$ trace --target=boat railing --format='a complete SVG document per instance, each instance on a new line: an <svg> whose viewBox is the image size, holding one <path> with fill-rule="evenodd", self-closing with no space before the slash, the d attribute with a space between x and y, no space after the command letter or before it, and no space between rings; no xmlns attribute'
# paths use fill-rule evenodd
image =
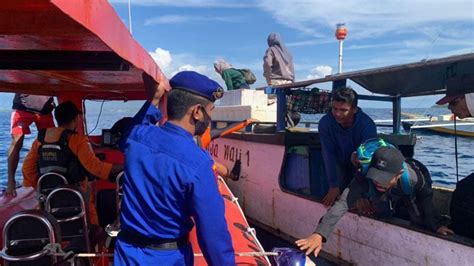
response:
<svg viewBox="0 0 474 266"><path fill-rule="evenodd" d="M60 225L63 240L71 241L77 239L81 239L85 250L90 253L90 248L89 233L88 235L89 229L87 219L85 200L81 192L77 189L73 187L62 186L52 191L47 197L45 203L45 210L53 216Z"/></svg>
<svg viewBox="0 0 474 266"><path fill-rule="evenodd" d="M67 178L60 174L52 172L50 172L44 174L39 177L37 184L37 197L41 206L43 205L46 200L46 198L51 192L52 191L62 185L64 185L68 184Z"/></svg>
<svg viewBox="0 0 474 266"><path fill-rule="evenodd" d="M115 220L112 224L108 224L105 229L106 232L109 237L112 238L116 237L120 231L120 216L121 202L123 195L123 181L124 171L121 171L117 176L115 181L116 183L116 196L115 200L116 208L116 216ZM108 239L107 242L110 243L111 239Z"/></svg>
<svg viewBox="0 0 474 266"><path fill-rule="evenodd" d="M212 129L213 128L224 127L231 123L235 123L235 121L227 120L213 120L211 124ZM393 128L393 120L389 119L382 119L380 120L374 120L374 123L375 121L377 127L386 127ZM319 124L319 121L301 121L297 124L302 126L298 126L304 128L309 129L313 128ZM252 132L253 126L256 125L277 125L277 122L255 122L251 124L253 125L249 125L245 128L244 132ZM429 121L428 120L428 119L403 119L400 121L405 122ZM473 123L469 123L470 126Z"/></svg>
<svg viewBox="0 0 474 266"><path fill-rule="evenodd" d="M50 250L46 247L49 245L54 245L61 241L57 234L55 232L55 227L44 211L36 210L27 210L16 214L9 219L5 224L3 231L3 248L0 252L0 257L7 262L29 262L34 263L33 261L40 259L46 256L50 255ZM15 234L19 230L30 230L33 228L23 228L28 220L30 226L38 224L47 230L35 230L33 238L27 239L20 235L17 240ZM52 256L51 261L52 263L56 263L56 257ZM34 252L25 254L25 248ZM32 251L36 249L40 249L37 251ZM42 234L46 231L46 235Z"/></svg>

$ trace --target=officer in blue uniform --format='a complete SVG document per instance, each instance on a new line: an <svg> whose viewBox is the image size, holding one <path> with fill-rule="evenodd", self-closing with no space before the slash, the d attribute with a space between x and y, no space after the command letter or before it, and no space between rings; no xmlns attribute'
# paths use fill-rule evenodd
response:
<svg viewBox="0 0 474 266"><path fill-rule="evenodd" d="M121 147L125 155L125 176L123 186L124 193L121 210L121 229L115 247L114 265L193 265L193 251L188 239L189 231L196 225L199 244L207 263L211 265L235 265L234 251L224 214L224 202L219 192L212 168L213 162L209 155L194 142L193 137L202 134L209 125L215 100L223 96L223 90L219 84L207 77L191 71L184 71L175 75L170 81L172 89L168 95L167 111L169 119L163 126L155 126L163 116L157 107L162 93L156 84L148 77L144 75L145 87L154 92L151 101L147 101L134 118L129 133L122 139Z"/></svg>

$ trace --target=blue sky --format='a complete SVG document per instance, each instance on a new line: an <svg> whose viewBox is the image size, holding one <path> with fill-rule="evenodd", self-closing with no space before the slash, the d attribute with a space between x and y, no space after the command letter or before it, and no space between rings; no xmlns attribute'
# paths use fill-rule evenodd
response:
<svg viewBox="0 0 474 266"><path fill-rule="evenodd" d="M474 1L470 0L435 1L391 0L378 1L368 0L357 1L277 0L220 0L131 0L132 23L133 35L144 48L149 51L168 77L181 70L195 70L222 82L219 76L214 72L213 63L217 58L223 58L237 68L250 68L258 76L256 86L264 86L262 74L262 57L267 47L266 38L271 31L279 32L294 57L297 80L320 77L337 72L338 45L334 35L336 23L345 22L348 29L348 36L345 42L343 71L349 71L412 62L474 51ZM126 25L128 25L128 0L112 0L111 3ZM436 98L426 97L422 99L409 99L404 102L404 106L431 106Z"/></svg>

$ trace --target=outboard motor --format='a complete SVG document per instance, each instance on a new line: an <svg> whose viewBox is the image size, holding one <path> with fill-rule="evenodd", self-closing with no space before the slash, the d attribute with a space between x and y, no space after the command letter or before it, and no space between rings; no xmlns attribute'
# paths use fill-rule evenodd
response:
<svg viewBox="0 0 474 266"><path fill-rule="evenodd" d="M55 189L47 196L45 203L45 210L53 216L58 222L61 229L62 239L69 242L69 246L66 251L83 252L90 252L90 246L86 207L83 195L78 189L70 185L66 185Z"/></svg>
<svg viewBox="0 0 474 266"><path fill-rule="evenodd" d="M42 210L26 210L18 213L11 217L5 224L3 232L3 248L0 253L0 257L5 261L5 265L53 265L60 259L50 254L49 250L53 249L55 245L58 249L61 242L60 227L54 218L46 212ZM50 249L47 248L49 244Z"/></svg>
<svg viewBox="0 0 474 266"><path fill-rule="evenodd" d="M69 184L68 183L67 178L60 174L52 172L51 172L43 174L38 180L37 185L37 197L39 201L40 205L40 208L44 209L44 203L46 199L47 196L55 189L63 185Z"/></svg>

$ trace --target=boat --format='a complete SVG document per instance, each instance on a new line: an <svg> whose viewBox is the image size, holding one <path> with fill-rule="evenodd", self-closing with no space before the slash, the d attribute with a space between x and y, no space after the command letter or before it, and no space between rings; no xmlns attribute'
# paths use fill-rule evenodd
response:
<svg viewBox="0 0 474 266"><path fill-rule="evenodd" d="M424 118L418 115L410 114L401 114L412 120L410 121L402 121L403 128L407 131L415 130L418 131L428 131L441 134L448 135L455 135L463 137L474 137L474 118L467 118L461 119L457 118L455 122L452 115L442 115L434 117Z"/></svg>
<svg viewBox="0 0 474 266"><path fill-rule="evenodd" d="M277 97L276 113L272 110L267 110L239 96L240 91L233 91L223 97L224 106L217 106L212 117L217 128L230 120L239 120L250 116L261 120L266 131L257 126L213 141L208 149L215 159L231 169L236 164L241 165L241 175L238 181L231 181L228 185L238 198L250 222L274 235L292 242L310 235L316 229L319 219L327 212L321 201L328 189L323 163L319 134L311 128L286 129L285 116L288 107L286 101L291 99L295 93L307 93L318 97L322 92L316 87L323 83L332 83L333 88L344 86L349 79L369 91L372 95L359 95L359 99L391 102L393 107L392 132L378 135L397 146L406 157L413 157L416 138L415 133L401 134L401 102L403 98L416 96L446 94L446 77L469 75L474 74L474 53L460 55L412 63L351 72L327 76L323 78L296 82L290 84L275 86ZM410 225L408 221L396 218L381 220L348 212L338 223L320 255L359 265L471 265L474 258L474 239L457 235L444 237ZM437 211L442 214L449 214L449 203L453 190L448 188L434 187L434 204ZM416 158L424 155L418 153ZM323 111L328 109L317 107Z"/></svg>
<svg viewBox="0 0 474 266"><path fill-rule="evenodd" d="M169 91L169 81L148 53L132 36L112 7L106 0L82 1L56 0L21 0L4 2L0 9L0 92L25 93L56 96L59 102L71 100L87 115L84 100L126 101L146 99L142 78L144 72ZM24 234L20 240L11 240L12 234L9 230L16 219L31 218L48 225L47 229L55 231L49 237L50 244L58 244L60 248L62 243L52 243L60 238L52 236L60 233L58 229L53 229L52 222L32 210L17 216L18 211L39 209L38 192L30 188L17 188L17 197L12 198L0 197L0 229L3 233L0 237L8 236L10 239L0 239L1 256L28 264L33 259L43 256L53 257L57 261L62 260L65 253L58 249L46 250L44 245L40 251L34 251L29 247L31 254L10 255L5 247L29 241L29 236ZM239 265L270 265L269 260L239 206L238 202L231 192L222 178L217 178L219 188L225 202L226 218L236 254L236 260ZM94 146L94 151L106 161L114 163L123 163L123 154L103 135L89 136ZM108 246L100 246L86 254L73 254L72 258L81 257L90 258L92 265L107 265L111 263L112 249ZM195 265L207 265L200 251L195 231L190 234L190 241L195 251ZM97 181L94 185L98 193L105 190L116 190L116 184ZM87 133L84 122L77 131L81 133ZM166 97L160 106L166 111ZM104 134L111 133L103 130Z"/></svg>

